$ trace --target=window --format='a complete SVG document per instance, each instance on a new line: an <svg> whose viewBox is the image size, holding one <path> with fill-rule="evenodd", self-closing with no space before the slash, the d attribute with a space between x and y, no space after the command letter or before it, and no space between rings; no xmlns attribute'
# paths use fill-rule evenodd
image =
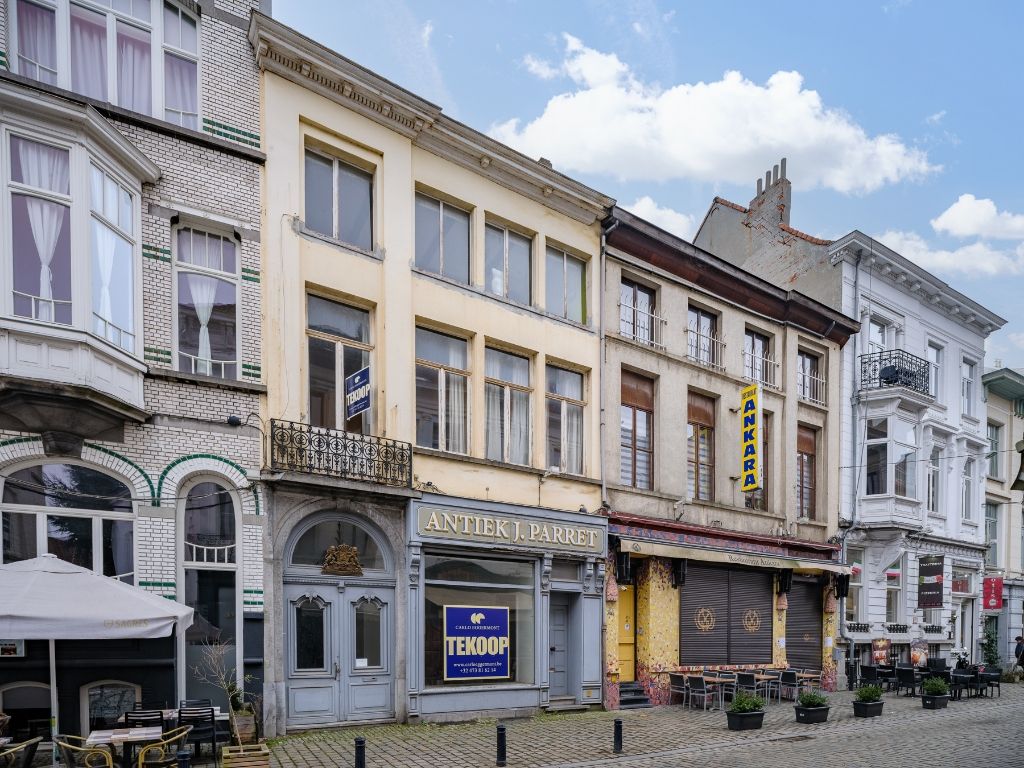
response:
<svg viewBox="0 0 1024 768"><path fill-rule="evenodd" d="M382 666L382 606L377 602L365 599L358 602L355 610L354 641L356 662L357 668L377 668Z"/></svg>
<svg viewBox="0 0 1024 768"><path fill-rule="evenodd" d="M311 295L307 299L307 342L309 361L309 417L311 425L366 435L371 431L372 408L348 419L345 418L344 382L348 377L369 366L371 348L370 341L370 317L368 311Z"/></svg>
<svg viewBox="0 0 1024 768"><path fill-rule="evenodd" d="M985 564L991 568L997 568L999 564L999 503L986 502L984 507L985 517L985 532L988 549L985 556Z"/></svg>
<svg viewBox="0 0 1024 768"><path fill-rule="evenodd" d="M886 623L899 623L902 616L903 560L901 556L885 569L886 597Z"/></svg>
<svg viewBox="0 0 1024 768"><path fill-rule="evenodd" d="M868 331L868 353L871 354L882 352L888 348L888 326L884 321L873 318L869 320Z"/></svg>
<svg viewBox="0 0 1024 768"><path fill-rule="evenodd" d="M135 276L133 254L135 253L132 194L109 174L94 165L91 169L90 181L92 206L92 299L93 333L128 351L135 349L134 319Z"/></svg>
<svg viewBox="0 0 1024 768"><path fill-rule="evenodd" d="M296 640L295 657L295 670L324 670L326 666L326 619L327 606L318 599L304 598L294 605L295 636Z"/></svg>
<svg viewBox="0 0 1024 768"><path fill-rule="evenodd" d="M769 337L748 329L745 334L744 345L744 377L749 380L772 387L777 387L777 376L775 363L770 353L770 347L771 341Z"/></svg>
<svg viewBox="0 0 1024 768"><path fill-rule="evenodd" d="M444 680L444 609L446 605L477 605L508 609L509 654L510 675L507 680L490 680L486 682L496 685L534 682L535 648L534 562L475 557L469 558L433 553L424 553L425 588L424 593L425 633L424 640L424 662L425 682L427 686L456 686L463 683ZM467 684L478 685L479 681L469 680Z"/></svg>
<svg viewBox="0 0 1024 768"><path fill-rule="evenodd" d="M966 521L972 521L974 517L973 510L973 487L974 465L974 459L967 458L964 462L962 473L962 519Z"/></svg>
<svg viewBox="0 0 1024 768"><path fill-rule="evenodd" d="M652 489L653 463L653 448L654 381L623 369L621 376L620 433L620 481L622 485L647 490Z"/></svg>
<svg viewBox="0 0 1024 768"><path fill-rule="evenodd" d="M464 340L420 328L416 328L416 442L418 446L456 453L468 453L468 343Z"/></svg>
<svg viewBox="0 0 1024 768"><path fill-rule="evenodd" d="M951 591L955 594L969 594L973 592L973 572L965 568L953 567L952 571L951 586Z"/></svg>
<svg viewBox="0 0 1024 768"><path fill-rule="evenodd" d="M416 248L415 264L418 268L448 277L463 284L470 283L470 214L451 205L420 194L416 194L415 244Z"/></svg>
<svg viewBox="0 0 1024 768"><path fill-rule="evenodd" d="M525 465L530 463L531 406L530 359L488 347L485 353L486 458L493 460Z"/></svg>
<svg viewBox="0 0 1024 768"><path fill-rule="evenodd" d="M917 498L917 490L916 486L917 470L915 427L913 423L898 418L893 420L894 432L893 436L894 444L894 493L898 496L909 498Z"/></svg>
<svg viewBox="0 0 1024 768"><path fill-rule="evenodd" d="M84 685L80 688L80 702L83 733L93 730L117 728L117 720L127 711L133 710L137 702L141 702L141 686L126 681L107 680L98 681Z"/></svg>
<svg viewBox="0 0 1024 768"><path fill-rule="evenodd" d="M975 364L964 359L961 366L961 393L962 399L961 406L963 415L970 416L974 416L974 390Z"/></svg>
<svg viewBox="0 0 1024 768"><path fill-rule="evenodd" d="M797 389L799 398L821 405L826 404L826 386L825 381L820 372L820 356L801 350L797 354Z"/></svg>
<svg viewBox="0 0 1024 768"><path fill-rule="evenodd" d="M865 491L866 495L884 495L888 493L888 418L873 419L868 417L866 432L866 487Z"/></svg>
<svg viewBox="0 0 1024 768"><path fill-rule="evenodd" d="M186 506L183 525L184 547L184 561L192 563L235 563L236 557L235 509L230 494L214 482L203 482L193 487L189 493L189 502Z"/></svg>
<svg viewBox="0 0 1024 768"><path fill-rule="evenodd" d="M583 374L550 365L546 365L547 465L550 470L579 475L583 474L584 405Z"/></svg>
<svg viewBox="0 0 1024 768"><path fill-rule="evenodd" d="M714 499L714 472L715 448L714 444L715 404L714 399L692 392L688 392L688 403L687 446L688 450L688 495L691 500L710 501Z"/></svg>
<svg viewBox="0 0 1024 768"><path fill-rule="evenodd" d="M656 314L656 295L654 290L623 278L620 285L620 334L625 338L654 346L661 346L661 334L660 319Z"/></svg>
<svg viewBox="0 0 1024 768"><path fill-rule="evenodd" d="M485 228L485 288L487 292L506 298L524 305L530 305L532 297L531 238L508 229L489 224Z"/></svg>
<svg viewBox="0 0 1024 768"><path fill-rule="evenodd" d="M235 241L231 239L189 228L181 228L176 231L177 313L177 355L179 371L234 380L238 375L237 273L238 267Z"/></svg>
<svg viewBox="0 0 1024 768"><path fill-rule="evenodd" d="M987 435L989 443L989 450L987 468L988 477L997 479L1001 477L1000 465L1002 456L1000 451L1001 439L1001 426L990 422L987 425Z"/></svg>
<svg viewBox="0 0 1024 768"><path fill-rule="evenodd" d="M559 249L548 247L546 259L546 310L550 313L582 324L587 322L586 289L586 263L582 260L574 257Z"/></svg>
<svg viewBox="0 0 1024 768"><path fill-rule="evenodd" d="M692 360L704 365L716 368L722 368L722 349L724 345L717 337L717 316L704 310L691 307L688 312L688 331L687 335L688 357Z"/></svg>
<svg viewBox="0 0 1024 768"><path fill-rule="evenodd" d="M762 481L759 489L744 493L744 504L745 508L763 511L768 511L769 493L769 472L771 464L769 451L771 428L771 414L763 412L760 428L761 434L761 443L759 461L761 468Z"/></svg>
<svg viewBox="0 0 1024 768"><path fill-rule="evenodd" d="M941 476L940 469L940 448L937 446L933 446L930 453L928 465L927 510L927 512L935 514L940 513Z"/></svg>
<svg viewBox="0 0 1024 768"><path fill-rule="evenodd" d="M123 482L97 470L78 464L44 463L10 472L3 485L1 538L4 564L38 556L38 542L45 542L45 551L69 562L134 584L134 547L131 490Z"/></svg>
<svg viewBox="0 0 1024 768"><path fill-rule="evenodd" d="M316 523L303 533L294 547L289 565L294 566L312 566L318 570L322 568L327 551L330 547L345 544L356 548L361 569L368 570L383 571L387 569L383 553L375 540L365 528L344 520L332 519Z"/></svg>
<svg viewBox="0 0 1024 768"><path fill-rule="evenodd" d="M929 364L929 393L934 397L938 397L941 375L942 347L930 341L927 346L927 357Z"/></svg>
<svg viewBox="0 0 1024 768"><path fill-rule="evenodd" d="M159 0L90 0L88 4L57 0L51 3L18 0L15 4L13 43L16 49L12 62L18 74L130 110L159 118L193 130L198 130L198 60L199 56L198 19L183 9L169 2L163 2L161 14ZM154 82L163 84L154 90Z"/></svg>
<svg viewBox="0 0 1024 768"><path fill-rule="evenodd" d="M864 576L864 549L850 547L847 551L847 561L850 565L851 571L848 595L845 602L845 613L847 623L857 623L860 619L861 609L860 605Z"/></svg>
<svg viewBox="0 0 1024 768"><path fill-rule="evenodd" d="M816 518L816 466L817 432L814 428L798 424L797 445L797 475L798 517L812 520Z"/></svg>
<svg viewBox="0 0 1024 768"><path fill-rule="evenodd" d="M330 156L307 149L305 153L305 224L310 230L328 236L365 251L373 251L372 213L373 174Z"/></svg>

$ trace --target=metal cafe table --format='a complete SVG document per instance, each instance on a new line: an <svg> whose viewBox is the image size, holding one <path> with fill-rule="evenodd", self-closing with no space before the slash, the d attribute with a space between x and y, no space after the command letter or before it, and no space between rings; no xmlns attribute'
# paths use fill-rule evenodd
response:
<svg viewBox="0 0 1024 768"><path fill-rule="evenodd" d="M163 737L163 729L159 727L154 727L110 729L91 731L84 743L88 746L100 746L109 745L112 749L120 746L122 751L121 758L121 763L125 768L129 767L130 744L154 742L160 741Z"/></svg>

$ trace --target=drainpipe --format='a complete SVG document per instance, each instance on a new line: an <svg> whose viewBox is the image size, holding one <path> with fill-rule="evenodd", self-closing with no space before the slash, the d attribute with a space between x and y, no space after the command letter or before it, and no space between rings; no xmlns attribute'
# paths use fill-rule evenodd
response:
<svg viewBox="0 0 1024 768"><path fill-rule="evenodd" d="M600 257L600 278L599 317L598 322L600 351L598 381L599 391L599 406L600 426L599 430L600 474L601 501L603 506L607 501L607 489L606 474L604 470L604 457L606 418L604 379L606 363L605 300L607 269L607 257L606 252L607 236L620 226L620 220L610 217L602 223Z"/></svg>

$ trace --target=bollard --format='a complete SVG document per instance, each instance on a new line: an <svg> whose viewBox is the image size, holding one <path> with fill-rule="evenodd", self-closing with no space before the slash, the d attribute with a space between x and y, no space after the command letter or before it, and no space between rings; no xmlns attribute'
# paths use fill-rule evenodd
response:
<svg viewBox="0 0 1024 768"><path fill-rule="evenodd" d="M191 752L187 750L179 750L176 754L177 764L177 768L190 768Z"/></svg>
<svg viewBox="0 0 1024 768"><path fill-rule="evenodd" d="M497 739L496 766L506 766L507 754L507 750L506 727L502 724L497 724Z"/></svg>
<svg viewBox="0 0 1024 768"><path fill-rule="evenodd" d="M623 749L623 723L622 719L616 718L614 721L614 730L613 751L616 755L622 753Z"/></svg>
<svg viewBox="0 0 1024 768"><path fill-rule="evenodd" d="M355 755L354 768L365 768L366 764L365 757L365 737L356 737L354 741L355 745Z"/></svg>

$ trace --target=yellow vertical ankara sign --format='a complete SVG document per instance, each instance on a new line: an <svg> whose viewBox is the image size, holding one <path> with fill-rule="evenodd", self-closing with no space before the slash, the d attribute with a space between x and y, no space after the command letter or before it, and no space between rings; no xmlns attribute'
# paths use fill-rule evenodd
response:
<svg viewBox="0 0 1024 768"><path fill-rule="evenodd" d="M760 434L762 419L759 385L751 385L741 390L741 491L746 492L760 489L762 485L762 475L759 452L761 443Z"/></svg>

